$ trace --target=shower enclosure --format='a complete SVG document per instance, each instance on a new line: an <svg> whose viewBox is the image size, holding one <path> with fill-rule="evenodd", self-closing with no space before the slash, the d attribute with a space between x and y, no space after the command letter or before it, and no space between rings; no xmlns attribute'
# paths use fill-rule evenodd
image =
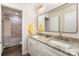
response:
<svg viewBox="0 0 79 59"><path fill-rule="evenodd" d="M3 41L3 45L4 47L8 47L16 45L21 44L22 40L22 11L15 9L13 9L8 7L2 6L2 31Z"/></svg>

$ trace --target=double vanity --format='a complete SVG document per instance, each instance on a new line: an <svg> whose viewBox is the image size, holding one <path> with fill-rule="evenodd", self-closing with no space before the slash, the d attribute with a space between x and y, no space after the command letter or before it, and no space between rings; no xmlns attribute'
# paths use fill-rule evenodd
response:
<svg viewBox="0 0 79 59"><path fill-rule="evenodd" d="M33 56L78 56L79 54L79 40L75 39L75 40L74 42L73 38L64 38L66 39L62 38L62 40L59 36L55 36L45 35L38 34L36 35L29 35L28 38L28 53L29 53Z"/></svg>

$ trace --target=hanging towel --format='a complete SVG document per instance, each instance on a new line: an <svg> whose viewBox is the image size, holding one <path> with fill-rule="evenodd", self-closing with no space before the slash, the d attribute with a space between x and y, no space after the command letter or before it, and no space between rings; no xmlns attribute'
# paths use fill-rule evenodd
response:
<svg viewBox="0 0 79 59"><path fill-rule="evenodd" d="M29 28L28 31L31 35L32 33L33 35L34 29L32 24L29 24Z"/></svg>

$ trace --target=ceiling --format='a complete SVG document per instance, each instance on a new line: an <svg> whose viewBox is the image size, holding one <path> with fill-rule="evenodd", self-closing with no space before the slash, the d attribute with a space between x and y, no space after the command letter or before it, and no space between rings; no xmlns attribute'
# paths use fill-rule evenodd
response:
<svg viewBox="0 0 79 59"><path fill-rule="evenodd" d="M38 14L42 14L46 12L59 6L64 4L66 3L19 3L15 4L14 2L14 5L24 6L23 8L25 8L25 5L26 6L31 7L29 6L33 7L38 11L41 6L44 6L45 8L45 10ZM7 7L2 9L4 10L6 14L14 14L15 16L16 12L19 14L21 14L21 12L17 10L13 10L9 9ZM5 3L5 5L6 5L6 4Z"/></svg>
<svg viewBox="0 0 79 59"><path fill-rule="evenodd" d="M57 7L62 5L66 3L22 3L22 5L34 7L36 10L40 10L38 9L42 7L40 6L44 6L45 8L46 9L39 14L41 14L46 12Z"/></svg>

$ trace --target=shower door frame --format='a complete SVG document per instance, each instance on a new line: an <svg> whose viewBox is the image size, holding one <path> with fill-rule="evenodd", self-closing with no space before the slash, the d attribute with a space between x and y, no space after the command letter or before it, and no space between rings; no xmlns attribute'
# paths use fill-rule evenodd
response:
<svg viewBox="0 0 79 59"><path fill-rule="evenodd" d="M6 7L12 9L17 10L21 12L21 35L22 33L22 10L21 10L14 8L3 5L1 5L1 13L2 19L1 17L2 21L2 45L5 46L4 43L4 25L3 14L2 7ZM22 37L21 40L22 42ZM11 36L12 37L12 33ZM12 31L12 28L11 29ZM13 38L11 38L11 39L12 39ZM5 48L5 47L4 46L4 48Z"/></svg>

